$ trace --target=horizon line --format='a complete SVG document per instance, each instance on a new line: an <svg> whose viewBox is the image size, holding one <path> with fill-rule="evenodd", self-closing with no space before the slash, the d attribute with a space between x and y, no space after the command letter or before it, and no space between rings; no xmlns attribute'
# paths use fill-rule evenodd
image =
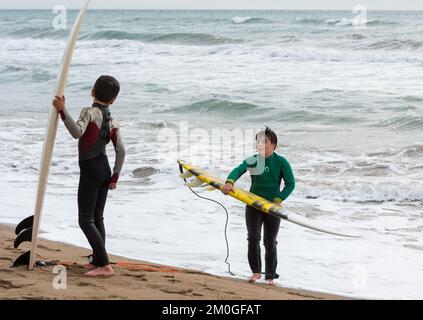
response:
<svg viewBox="0 0 423 320"><path fill-rule="evenodd" d="M203 9L195 8L92 8L88 10L107 10L111 11L116 10L122 10L145 11L156 11L160 10L165 11L220 11L345 11L352 12L352 9L308 9L301 8L295 9L286 9L264 8L207 8ZM422 9L383 9L377 8L379 9L367 9L367 12L374 11L413 11L417 12L419 11L423 11L423 7ZM4 8L0 7L0 10L52 10L54 7L44 8ZM80 8L76 7L71 7L67 10L80 10Z"/></svg>

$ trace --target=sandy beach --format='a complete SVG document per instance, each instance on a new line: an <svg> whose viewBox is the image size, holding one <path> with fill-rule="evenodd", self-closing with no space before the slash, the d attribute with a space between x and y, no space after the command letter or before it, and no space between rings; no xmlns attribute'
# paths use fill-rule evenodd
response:
<svg viewBox="0 0 423 320"><path fill-rule="evenodd" d="M86 263L86 256L90 254L89 250L61 243L43 240L39 240L39 253L38 260L49 261L61 261L66 267L67 289L53 289L54 278L58 275L53 273L53 266L39 267L30 272L23 266L12 268L14 259L29 248L29 243L24 243L17 249L12 248L15 237L12 226L0 225L0 299L85 299L91 299L102 300L106 299L139 300L266 300L279 300L324 299L337 300L346 298L321 293L275 287L262 284L250 284L243 280L212 275L198 271L154 264L143 261L138 261L116 256L111 256L111 261L119 263L115 267L115 276L108 278L91 278L84 276L85 271L80 264Z"/></svg>

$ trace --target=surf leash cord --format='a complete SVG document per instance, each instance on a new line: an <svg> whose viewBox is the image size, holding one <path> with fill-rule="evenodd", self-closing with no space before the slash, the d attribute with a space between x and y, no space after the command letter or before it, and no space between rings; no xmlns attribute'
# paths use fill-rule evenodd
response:
<svg viewBox="0 0 423 320"><path fill-rule="evenodd" d="M193 193L198 197L202 199L210 201L215 203L221 206L224 210L226 214L226 220L225 224L224 233L226 245L226 255L225 262L228 266L228 271L231 275L235 276L235 274L231 271L230 264L228 261L230 252L227 235L227 228L228 224L229 216L228 212L225 206L221 203L220 202L210 198L204 197L195 192L191 187L187 186L191 191ZM181 165L179 165L180 170L181 174L183 173L183 169ZM186 179L183 180L186 182Z"/></svg>

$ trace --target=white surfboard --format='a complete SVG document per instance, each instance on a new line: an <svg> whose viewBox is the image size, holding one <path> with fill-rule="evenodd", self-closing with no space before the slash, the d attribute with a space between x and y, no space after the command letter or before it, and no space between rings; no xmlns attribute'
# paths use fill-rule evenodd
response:
<svg viewBox="0 0 423 320"><path fill-rule="evenodd" d="M35 262L38 239L39 226L40 224L46 189L56 135L58 122L58 113L54 107L52 106L44 140L40 166L37 193L32 231L30 258L28 267L29 271L33 269ZM58 74L54 95L60 96L64 95L64 91L66 84L69 70L75 45L83 19L90 1L88 0L84 6L80 11L73 26L63 57L61 68Z"/></svg>

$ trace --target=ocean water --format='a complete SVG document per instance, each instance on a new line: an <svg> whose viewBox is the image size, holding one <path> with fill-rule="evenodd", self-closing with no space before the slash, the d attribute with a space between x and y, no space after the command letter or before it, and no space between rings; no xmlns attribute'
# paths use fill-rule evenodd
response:
<svg viewBox="0 0 423 320"><path fill-rule="evenodd" d="M254 152L254 132L267 124L279 135L278 151L291 162L297 181L296 189L285 205L290 210L336 230L359 234L364 237L353 240L321 234L283 221L278 240L280 285L342 294L355 297L413 299L423 299L423 99L421 74L423 70L423 12L367 12L367 28L354 27L354 14L347 11L111 11L91 10L87 14L74 55L66 93L68 110L76 117L82 107L90 105L90 88L100 74L111 74L121 81L121 94L110 110L121 123L127 156L117 190L110 193L105 215L108 251L121 255L226 275L224 229L225 213L219 206L196 197L183 184L175 160L182 158L224 178L233 167ZM0 12L0 171L3 182L0 188L0 222L17 223L33 211L42 144L57 72L70 29L77 12L68 11L68 30L57 30L51 25L55 15L49 10L4 11ZM89 246L78 226L76 198L78 171L76 143L60 123L47 191L41 228L43 237L84 246ZM201 195L221 201L230 213L228 231L231 267L237 278L249 275L243 204L216 192L200 191ZM249 178L245 175L238 184L248 189ZM113 165L113 150L108 150Z"/></svg>

